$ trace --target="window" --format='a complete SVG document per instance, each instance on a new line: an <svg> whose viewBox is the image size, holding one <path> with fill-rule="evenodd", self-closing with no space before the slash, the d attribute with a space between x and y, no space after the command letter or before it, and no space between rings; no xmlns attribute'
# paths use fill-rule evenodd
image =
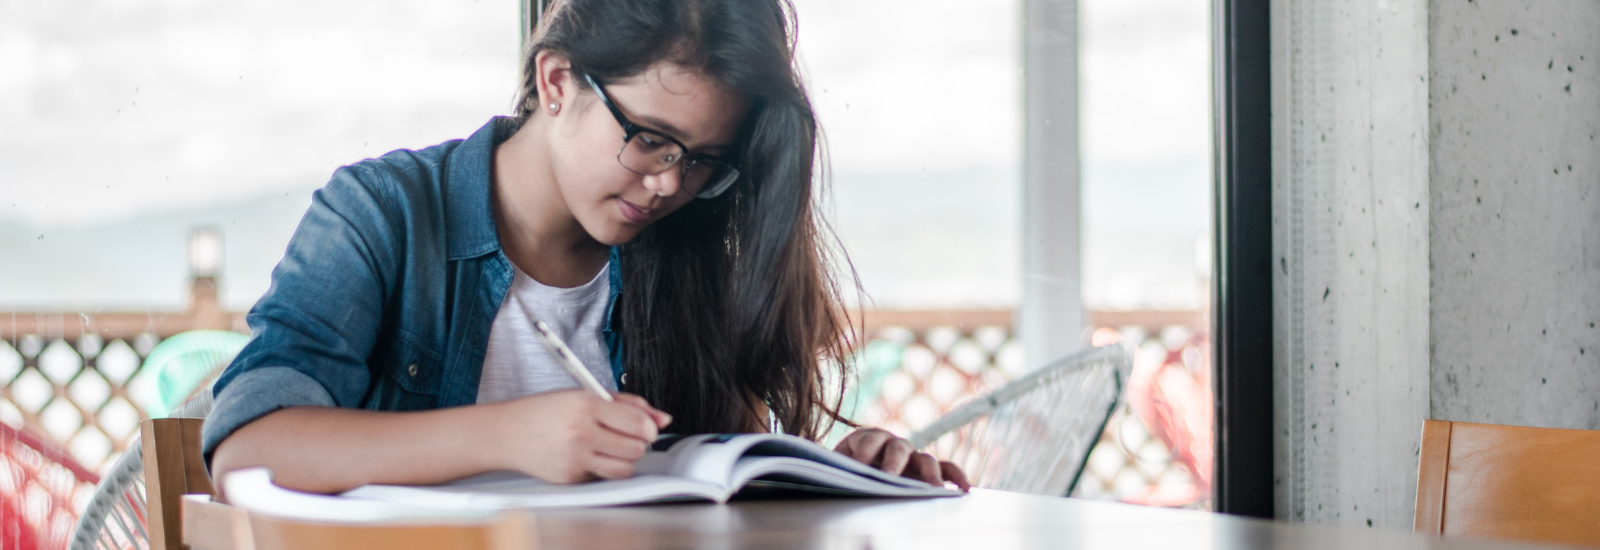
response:
<svg viewBox="0 0 1600 550"><path fill-rule="evenodd" d="M191 0L10 2L0 25L0 252L0 380L10 391L0 402L0 422L39 428L91 469L107 465L132 436L138 416L159 393L138 370L156 344L187 328L243 329L239 316L266 290L270 274L315 189L325 184L335 167L400 148L417 148L469 134L496 114L509 113L518 75L519 7L515 0L440 3L419 0L332 2L200 2ZM216 273L190 271L192 233L196 253L221 253ZM185 311L197 308L221 315L201 328ZM113 387L131 385L127 400Z"/></svg>

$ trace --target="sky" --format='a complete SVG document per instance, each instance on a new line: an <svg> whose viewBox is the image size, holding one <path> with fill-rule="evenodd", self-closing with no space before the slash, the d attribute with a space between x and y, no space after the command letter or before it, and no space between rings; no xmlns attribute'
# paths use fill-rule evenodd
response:
<svg viewBox="0 0 1600 550"><path fill-rule="evenodd" d="M421 147L471 132L493 113L506 111L516 82L517 3L505 1L345 0L232 0L223 3L194 0L0 0L0 170L0 217L46 227L78 226L109 222L147 212L240 200L278 189L303 189L325 180L334 167L400 147Z"/></svg>
<svg viewBox="0 0 1600 550"><path fill-rule="evenodd" d="M194 225L220 226L226 239L223 296L229 307L245 308L261 294L301 211L335 167L399 148L417 148L468 135L491 116L508 112L518 69L517 3L509 0L272 0L0 0L0 308L159 308L181 306L185 295L184 234ZM1014 0L975 3L946 0L794 0L800 19L800 60L827 139L832 172L828 209L866 290L878 307L1011 307L1020 297L1020 3ZM1209 9L1203 0L1081 0L1080 5L1084 295L1090 308L1191 308L1202 303L1194 258L1209 224Z"/></svg>

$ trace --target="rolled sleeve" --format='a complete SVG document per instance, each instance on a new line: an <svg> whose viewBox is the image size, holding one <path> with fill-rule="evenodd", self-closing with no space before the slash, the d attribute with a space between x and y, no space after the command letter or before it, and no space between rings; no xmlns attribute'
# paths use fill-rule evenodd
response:
<svg viewBox="0 0 1600 550"><path fill-rule="evenodd" d="M295 369L284 367L265 367L251 370L240 374L215 397L215 405L203 424L202 433L202 452L208 467L217 446L240 427L276 410L298 406L336 406L336 402L326 388L309 376Z"/></svg>
<svg viewBox="0 0 1600 550"><path fill-rule="evenodd" d="M272 276L271 286L247 316L253 337L214 383L215 404L202 429L202 452L208 464L218 444L242 426L266 414L285 407L308 405L359 407L373 380L368 361L382 324L389 284L398 274L394 239L401 224L385 207L388 202L380 190L389 185L382 175L365 168L340 168L327 186L313 194L313 199Z"/></svg>

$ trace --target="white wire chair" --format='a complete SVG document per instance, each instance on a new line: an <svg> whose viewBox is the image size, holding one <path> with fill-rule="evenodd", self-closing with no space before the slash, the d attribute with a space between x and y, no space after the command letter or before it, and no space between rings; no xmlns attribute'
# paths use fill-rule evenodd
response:
<svg viewBox="0 0 1600 550"><path fill-rule="evenodd" d="M1085 350L1045 365L953 410L908 438L914 447L961 466L976 487L1064 497L1074 488L1094 445L1121 398L1124 373L1131 369L1131 354L1120 345Z"/></svg>
<svg viewBox="0 0 1600 550"><path fill-rule="evenodd" d="M141 438L135 438L96 488L87 506L79 518L68 550L122 550L151 548L146 527L147 511ZM198 391L173 414L173 418L204 418L213 405L211 391Z"/></svg>

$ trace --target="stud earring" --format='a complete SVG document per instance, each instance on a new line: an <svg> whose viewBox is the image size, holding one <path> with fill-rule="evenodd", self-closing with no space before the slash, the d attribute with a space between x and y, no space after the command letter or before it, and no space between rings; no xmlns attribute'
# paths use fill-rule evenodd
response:
<svg viewBox="0 0 1600 550"><path fill-rule="evenodd" d="M560 107L559 103L553 102L549 104L549 108L553 114L554 113L558 112Z"/></svg>

